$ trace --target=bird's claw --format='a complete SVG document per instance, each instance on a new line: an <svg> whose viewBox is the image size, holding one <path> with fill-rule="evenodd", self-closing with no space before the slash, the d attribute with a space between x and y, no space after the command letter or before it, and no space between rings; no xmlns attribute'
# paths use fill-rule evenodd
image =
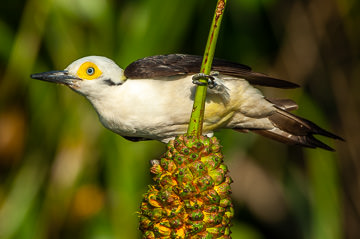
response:
<svg viewBox="0 0 360 239"><path fill-rule="evenodd" d="M229 88L225 86L224 81L219 77L219 72L215 71L211 71L209 75L202 73L195 74L192 78L192 82L195 84L205 86L207 85L209 87L210 91L209 93L218 94L226 101L228 101L230 97L229 92ZM204 77L207 81L208 82L204 82L200 81L200 79L204 79Z"/></svg>
<svg viewBox="0 0 360 239"><path fill-rule="evenodd" d="M193 84L195 84L201 86L206 86L206 85L211 89L212 89L219 85L218 84L219 78L217 77L219 74L219 72L215 71L211 71L209 75L202 73L198 73L194 75L193 74L192 80ZM206 82L201 82L200 79L204 79L204 78L208 81Z"/></svg>

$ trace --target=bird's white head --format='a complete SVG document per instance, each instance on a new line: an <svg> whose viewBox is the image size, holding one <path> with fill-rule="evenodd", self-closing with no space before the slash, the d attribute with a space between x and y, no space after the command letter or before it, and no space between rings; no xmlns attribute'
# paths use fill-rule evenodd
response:
<svg viewBox="0 0 360 239"><path fill-rule="evenodd" d="M99 92L113 86L120 85L125 81L123 70L114 62L106 57L98 56L88 56L79 59L70 64L65 70L61 71L54 71L34 74L30 76L35 79L47 81L67 85L72 89L86 96Z"/></svg>

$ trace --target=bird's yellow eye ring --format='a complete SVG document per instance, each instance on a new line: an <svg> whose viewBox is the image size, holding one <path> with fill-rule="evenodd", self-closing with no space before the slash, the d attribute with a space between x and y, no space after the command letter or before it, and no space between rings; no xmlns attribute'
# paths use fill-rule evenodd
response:
<svg viewBox="0 0 360 239"><path fill-rule="evenodd" d="M79 68L77 72L77 76L82 79L87 80L92 80L97 78L101 76L102 74L102 73L98 67L97 66L97 65L92 62L84 62Z"/></svg>

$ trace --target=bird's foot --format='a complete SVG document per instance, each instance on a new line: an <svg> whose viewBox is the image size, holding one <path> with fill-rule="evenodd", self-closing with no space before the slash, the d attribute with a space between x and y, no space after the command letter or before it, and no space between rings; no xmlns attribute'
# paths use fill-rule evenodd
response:
<svg viewBox="0 0 360 239"><path fill-rule="evenodd" d="M211 71L209 75L202 73L195 74L192 78L192 82L197 85L205 86L207 85L211 91L213 93L217 94L221 94L225 100L229 100L229 92L228 94L229 89L225 86L223 81L219 76L219 72L215 71ZM201 82L200 79L204 79L204 78L208 81L206 82Z"/></svg>
<svg viewBox="0 0 360 239"><path fill-rule="evenodd" d="M195 84L201 86L206 86L206 85L211 89L215 88L218 84L217 82L221 79L218 78L219 74L219 72L215 71L211 71L209 75L202 73L198 73L194 75L193 74L192 80L193 84ZM207 83L199 81L202 79L206 79L207 81Z"/></svg>

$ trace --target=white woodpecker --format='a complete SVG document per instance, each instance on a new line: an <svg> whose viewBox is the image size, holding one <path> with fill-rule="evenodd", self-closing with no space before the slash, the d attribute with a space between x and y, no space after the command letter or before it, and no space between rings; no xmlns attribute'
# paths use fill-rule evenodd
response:
<svg viewBox="0 0 360 239"><path fill-rule="evenodd" d="M129 140L135 141L151 139L167 142L177 135L185 133L187 129L193 102L195 87L193 83L199 83L196 75L200 70L202 57L182 54L172 54L147 57L133 62L124 70L111 60L100 56L90 56L79 59L70 64L64 71L55 71L33 74L32 78L66 85L75 91L85 96L91 103L95 109L101 122L105 127ZM253 72L250 67L241 64L229 62L224 60L214 59L212 67L213 73L209 78L209 86L206 102L203 129L203 133L210 135L216 130L223 128L228 128L243 132L251 131L284 143L314 148L333 149L313 136L317 134L336 139L343 140L342 138L321 128L312 122L294 115L288 112L298 107L294 101L286 99L272 100L265 98L259 90L252 86L256 85L283 88L295 88L299 85L287 81L276 79L260 73Z"/></svg>

